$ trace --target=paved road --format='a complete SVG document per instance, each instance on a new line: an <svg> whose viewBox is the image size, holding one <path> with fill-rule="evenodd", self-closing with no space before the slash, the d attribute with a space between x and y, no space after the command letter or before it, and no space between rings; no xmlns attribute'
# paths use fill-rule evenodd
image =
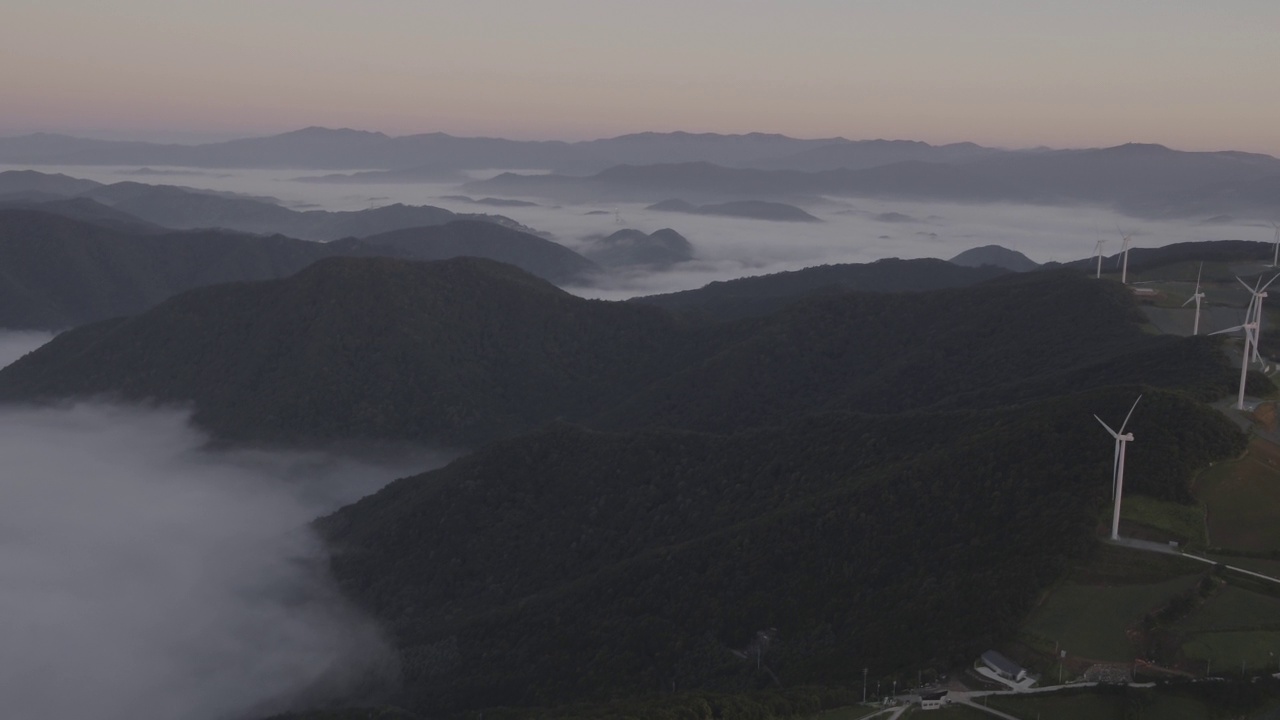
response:
<svg viewBox="0 0 1280 720"><path fill-rule="evenodd" d="M1108 541L1128 548L1157 553L1177 555L1200 562L1213 565L1221 564L1218 561L1178 551L1164 544L1141 540L1126 538ZM1236 572L1267 581L1280 584L1280 578L1270 576L1235 566L1223 564L1227 569Z"/></svg>

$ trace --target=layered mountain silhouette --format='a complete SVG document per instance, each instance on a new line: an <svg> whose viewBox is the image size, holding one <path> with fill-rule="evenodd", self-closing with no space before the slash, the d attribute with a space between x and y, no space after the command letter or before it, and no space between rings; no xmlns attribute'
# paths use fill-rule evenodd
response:
<svg viewBox="0 0 1280 720"><path fill-rule="evenodd" d="M570 199L651 202L674 194L696 201L750 197L780 200L813 200L823 196L869 197L893 199L1050 204L1093 203L1107 205L1127 213L1152 217L1227 214L1269 217L1280 211L1280 198L1268 192L1280 177L1280 160L1264 155L1229 152L1182 152L1156 145L1129 144L1106 149L984 154L965 161L952 163L907 161L859 169L840 169L816 172L730 168L704 163L617 167L589 176L505 174L469 185L477 192Z"/></svg>
<svg viewBox="0 0 1280 720"><path fill-rule="evenodd" d="M18 208L0 206L0 327L19 329L62 329L105 318L139 313L178 293L195 287L234 281L261 280L289 276L320 259L335 256L385 256L416 259L441 259L465 255L495 258L558 282L587 281L599 269L590 261L551 241L488 223L462 221L374 236L365 240L348 239L331 243L317 243L280 236L262 236L213 230L177 232L153 227L83 198Z"/></svg>
<svg viewBox="0 0 1280 720"><path fill-rule="evenodd" d="M271 199L167 185L154 185L128 181L106 185L90 181L28 171L6 171L0 176L0 202L30 203L58 199L89 199L145 222L172 229L202 229L217 228L262 234L281 234L305 240L326 241L349 237L361 237L400 229L442 224L456 220L477 220L527 232L532 230L500 215L460 214L439 207L396 204L357 211L295 210L281 206Z"/></svg>

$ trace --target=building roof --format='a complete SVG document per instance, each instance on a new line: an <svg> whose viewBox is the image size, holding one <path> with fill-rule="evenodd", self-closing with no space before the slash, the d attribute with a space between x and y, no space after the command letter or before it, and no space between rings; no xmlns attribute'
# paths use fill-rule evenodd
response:
<svg viewBox="0 0 1280 720"><path fill-rule="evenodd" d="M1016 676L1025 670L1021 666L1006 657L997 651L990 650L982 654L981 659L985 664L999 672L1012 676Z"/></svg>

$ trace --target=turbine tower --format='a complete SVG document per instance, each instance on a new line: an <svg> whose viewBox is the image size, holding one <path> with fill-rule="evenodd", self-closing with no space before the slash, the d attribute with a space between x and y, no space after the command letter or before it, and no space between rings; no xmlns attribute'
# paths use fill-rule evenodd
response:
<svg viewBox="0 0 1280 720"><path fill-rule="evenodd" d="M1103 247L1106 240L1098 239L1095 245L1094 255L1096 256L1097 262L1096 278L1100 279L1101 268L1103 257Z"/></svg>
<svg viewBox="0 0 1280 720"><path fill-rule="evenodd" d="M1202 262L1198 272L1196 286L1194 294L1183 304L1183 308L1194 300L1195 304L1195 314L1193 328L1193 336L1198 335L1198 329L1201 305L1201 301L1206 295L1200 291L1200 282L1203 266Z"/></svg>
<svg viewBox="0 0 1280 720"><path fill-rule="evenodd" d="M1280 267L1280 224L1273 221L1272 224L1275 231L1275 241L1273 257L1273 268Z"/></svg>
<svg viewBox="0 0 1280 720"><path fill-rule="evenodd" d="M1265 372L1266 366L1259 353L1258 348L1262 324L1262 300L1268 296L1266 290L1280 275L1279 273L1259 289L1258 285L1261 281L1261 277L1252 289L1245 283L1237 277L1238 281L1253 294L1251 305L1253 316L1252 328L1253 338L1252 359L1262 365Z"/></svg>
<svg viewBox="0 0 1280 720"><path fill-rule="evenodd" d="M1118 258L1118 264L1122 264L1122 284L1127 284L1127 263L1131 240L1131 235L1122 235L1122 243L1120 256Z"/></svg>
<svg viewBox="0 0 1280 720"><path fill-rule="evenodd" d="M1126 445L1134 439L1132 433L1125 434L1125 429L1132 414L1142 396L1139 395L1122 423L1118 432L1113 430L1095 414L1095 418L1115 439L1116 445L1113 464L1113 491L1114 503L1111 539L1116 540L1120 539L1118 533L1121 509L1123 486L1123 477Z"/></svg>
<svg viewBox="0 0 1280 720"><path fill-rule="evenodd" d="M1267 297L1266 288L1279 277L1279 273L1263 286L1261 275L1254 287L1250 289L1244 281L1237 278L1251 293L1253 297L1246 311L1246 315L1244 324L1216 332L1211 334L1222 334L1240 330L1244 330L1245 344L1243 350L1238 395L1237 409L1243 411L1247 372L1250 361L1256 357L1260 362L1260 357L1257 352L1256 344L1260 328L1261 304L1262 299Z"/></svg>

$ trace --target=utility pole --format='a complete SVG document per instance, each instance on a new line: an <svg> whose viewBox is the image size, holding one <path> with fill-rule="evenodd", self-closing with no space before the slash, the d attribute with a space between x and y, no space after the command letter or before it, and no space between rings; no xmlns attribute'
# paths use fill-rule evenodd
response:
<svg viewBox="0 0 1280 720"><path fill-rule="evenodd" d="M867 700L867 680L868 668L864 667L864 689L862 702L865 704Z"/></svg>

